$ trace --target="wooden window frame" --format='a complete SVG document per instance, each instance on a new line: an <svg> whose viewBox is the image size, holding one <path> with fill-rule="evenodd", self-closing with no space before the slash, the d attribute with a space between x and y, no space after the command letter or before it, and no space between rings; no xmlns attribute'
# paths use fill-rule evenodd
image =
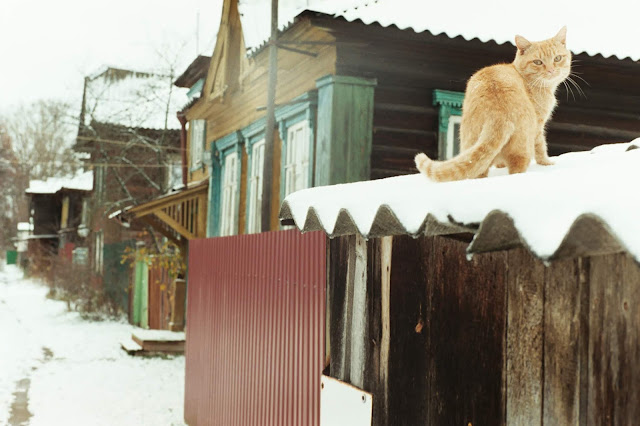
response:
<svg viewBox="0 0 640 426"><path fill-rule="evenodd" d="M308 144L309 161L306 184L306 188L314 187L315 161L315 143L317 104L317 92L311 91L293 100L290 104L283 107L276 111L276 117L279 133L282 143L280 166L281 179L280 190L280 205L287 194L286 189L287 182L286 177L287 155L289 147L289 131L292 127L306 125L306 141Z"/></svg>
<svg viewBox="0 0 640 426"><path fill-rule="evenodd" d="M211 147L212 151L212 163L211 172L209 176L210 183L209 188L209 217L207 223L207 237L219 236L223 236L223 219L222 215L223 191L226 158L232 154L237 155L237 163L235 176L236 188L237 191L234 200L234 204L231 208L233 223L232 229L230 234L224 233L224 235L237 235L239 232L239 218L240 196L242 169L242 147L244 143L244 138L240 132L234 132L212 143Z"/></svg>
<svg viewBox="0 0 640 426"><path fill-rule="evenodd" d="M221 174L222 178L220 183L221 187L220 214L220 236L229 236L238 234L238 218L236 206L238 197L239 182L237 180L237 171L241 166L241 156L235 151L230 151L224 158ZM230 168L233 159L233 169L228 169Z"/></svg>
<svg viewBox="0 0 640 426"><path fill-rule="evenodd" d="M438 142L438 159L445 160L453 157L458 153L454 146L451 146L455 136L451 133L455 127L455 125L459 121L462 114L462 106L464 97L464 93L436 89L433 92L433 105L438 107L439 111ZM451 120L452 116L457 118Z"/></svg>

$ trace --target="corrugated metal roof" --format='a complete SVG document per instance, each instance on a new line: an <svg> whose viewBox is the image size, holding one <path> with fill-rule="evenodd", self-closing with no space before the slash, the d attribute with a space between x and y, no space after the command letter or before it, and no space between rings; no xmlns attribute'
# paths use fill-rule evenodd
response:
<svg viewBox="0 0 640 426"><path fill-rule="evenodd" d="M591 151L565 154L555 158L556 165L547 167L532 165L527 173L508 175L504 170L492 169L489 178L435 184L420 174L401 176L378 180L307 189L288 195L281 208L280 217L284 224L294 223L302 231L322 230L330 236L360 234L366 238L404 234L415 236L451 234L470 232L476 234L469 248L470 253L499 250L524 245L540 258L547 259L626 250L640 262L640 193L637 189L640 176L640 139L631 143L603 145Z"/></svg>
<svg viewBox="0 0 640 426"><path fill-rule="evenodd" d="M622 0L610 0L605 8L598 2L583 2L578 6L572 2L558 2L554 0L539 0L534 8L516 5L510 0L493 0L489 3L473 1L443 2L426 2L422 0L287 0L279 2L279 30L285 30L304 9L346 19L350 22L360 21L367 25L378 24L384 27L395 26L403 30L411 30L418 33L427 31L434 35L445 34L451 38L461 36L467 40L478 39L483 42L494 41L499 44L512 43L517 33L533 41L550 38L564 25L568 26L568 47L574 52L623 59L628 57L635 61L640 61L640 48L636 42L640 37L640 28L634 13L623 13L630 6ZM251 53L261 47L269 38L270 1L261 0L244 0L238 5L242 16L245 46Z"/></svg>
<svg viewBox="0 0 640 426"><path fill-rule="evenodd" d="M500 44L507 42L512 43L517 33L533 41L551 38L565 24L568 28L567 46L575 53L584 53L591 55L614 56L621 59L628 57L636 61L640 60L640 48L636 42L640 37L640 29L634 16L625 16L624 10L630 6L621 0L610 0L605 8L600 2L581 2L579 7L573 2L559 2L552 0L541 0L533 7L515 4L510 0L493 0L489 3L473 1L455 2L427 2L420 0L372 0L361 6L342 11L336 9L335 16L343 17L348 21L360 20L367 25L377 23L385 27L393 25L401 29L411 29L416 32L428 31L435 35L443 33L452 38L461 36L467 40L476 38L483 42L494 40Z"/></svg>

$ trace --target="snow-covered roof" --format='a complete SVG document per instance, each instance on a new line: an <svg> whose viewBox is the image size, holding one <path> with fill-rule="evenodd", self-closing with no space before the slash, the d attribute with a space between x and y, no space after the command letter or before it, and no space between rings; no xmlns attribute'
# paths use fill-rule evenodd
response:
<svg viewBox="0 0 640 426"><path fill-rule="evenodd" d="M51 178L44 180L31 180L29 187L25 192L29 194L54 194L62 189L90 191L93 187L93 171L87 171L85 172L80 172L74 176L64 177L61 178L57 177Z"/></svg>
<svg viewBox="0 0 640 426"><path fill-rule="evenodd" d="M175 87L170 76L112 68L108 68L87 78L86 84L84 125L89 126L92 120L99 122L120 125L133 128L164 129L166 124L166 128L173 129L180 129L180 124L175 114L188 99L186 95L188 89Z"/></svg>
<svg viewBox="0 0 640 426"><path fill-rule="evenodd" d="M488 178L442 183L434 183L420 173L377 180L307 189L286 196L279 216L284 224L293 222L302 231L322 230L330 236L360 234L365 237L406 234L414 236L472 232L476 234L469 248L470 253L504 249L524 245L542 259L626 250L640 262L640 192L638 188L640 176L640 138L631 143L604 145L590 151L565 154L555 158L556 165L550 166L532 165L526 173L510 175L503 169L492 169Z"/></svg>
<svg viewBox="0 0 640 426"><path fill-rule="evenodd" d="M418 33L428 31L435 35L443 33L452 38L460 36L468 40L476 38L484 42L492 40L500 44L513 41L516 33L532 40L543 40L555 35L562 26L568 25L568 46L574 52L592 55L615 56L621 59L628 57L636 61L640 60L640 48L637 42L640 37L640 27L634 13L623 13L630 6L622 0L610 0L604 8L601 2L581 2L579 6L573 2L560 2L552 0L540 0L535 7L524 10L509 0L494 0L490 3L474 1L456 2L427 2L423 0L288 0L281 3L279 10L279 25L282 30L304 9L323 13L351 21L361 20L366 25L377 23L385 27L393 25L401 29L410 29ZM244 0L239 5L243 18L243 28L246 48L255 49L269 38L270 2L258 0Z"/></svg>

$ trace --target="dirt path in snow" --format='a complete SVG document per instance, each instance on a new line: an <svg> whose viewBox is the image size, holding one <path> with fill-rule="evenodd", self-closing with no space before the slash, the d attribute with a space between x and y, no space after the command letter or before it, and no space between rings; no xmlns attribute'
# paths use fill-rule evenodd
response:
<svg viewBox="0 0 640 426"><path fill-rule="evenodd" d="M9 426L28 426L30 418L34 415L28 409L29 402L29 398L28 394L31 382L30 378L26 377L18 381L16 385L16 390L13 394L13 401L10 409ZM42 347L43 355L42 363L46 363L53 358L53 352L47 347ZM35 371L38 367L34 366L31 371Z"/></svg>

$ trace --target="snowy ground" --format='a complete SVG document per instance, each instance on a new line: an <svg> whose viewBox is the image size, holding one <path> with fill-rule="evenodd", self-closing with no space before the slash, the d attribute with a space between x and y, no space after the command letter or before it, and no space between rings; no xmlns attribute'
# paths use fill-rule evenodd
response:
<svg viewBox="0 0 640 426"><path fill-rule="evenodd" d="M47 425L183 425L184 369L184 355L169 359L130 357L119 347L119 342L130 336L135 327L125 323L109 321L93 322L84 321L75 313L67 312L65 303L46 299L47 288L23 277L17 268L1 265L0 270L0 425Z"/></svg>

